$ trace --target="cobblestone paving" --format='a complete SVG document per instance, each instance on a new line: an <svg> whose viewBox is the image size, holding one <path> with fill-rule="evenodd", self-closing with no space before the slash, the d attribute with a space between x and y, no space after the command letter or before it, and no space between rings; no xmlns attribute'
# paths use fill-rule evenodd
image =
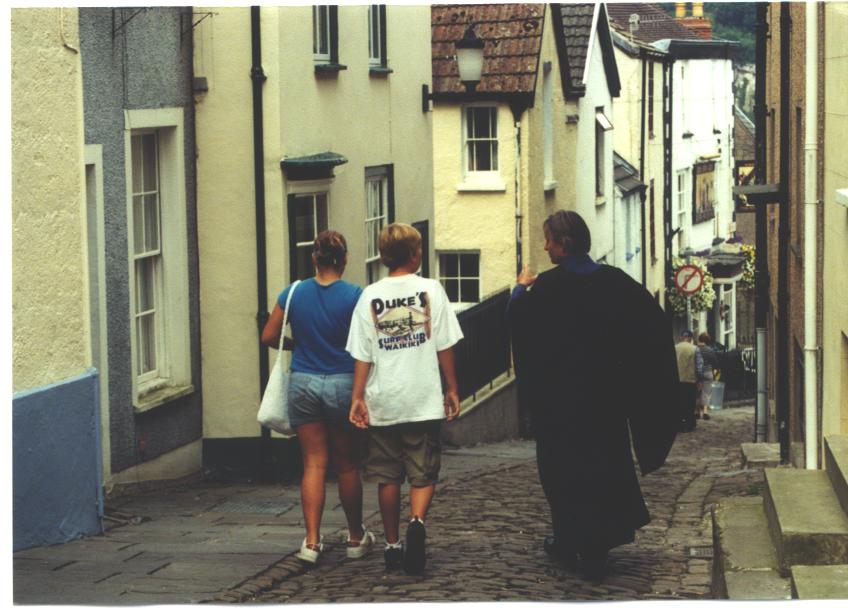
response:
<svg viewBox="0 0 848 608"><path fill-rule="evenodd" d="M640 480L653 521L637 533L636 542L611 551L610 573L600 586L591 584L561 567L542 552L541 541L549 532L547 506L540 487L534 460L509 463L462 478L453 479L439 488L428 521L428 561L425 575L385 574L381 550L359 561L345 561L342 543L331 541L320 566L305 571L291 555L247 584L220 597L216 601L297 603L424 601L471 601L687 599L710 598L711 540L710 505L728 495L758 494L762 486L762 472L741 470L740 442L750 440L752 407L717 411L710 421L700 421L695 433L680 434L664 468ZM367 522L373 530L382 530L376 514Z"/></svg>

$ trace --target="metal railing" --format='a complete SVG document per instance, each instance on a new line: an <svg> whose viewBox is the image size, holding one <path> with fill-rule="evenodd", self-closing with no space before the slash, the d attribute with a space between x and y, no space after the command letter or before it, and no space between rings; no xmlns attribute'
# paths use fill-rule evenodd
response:
<svg viewBox="0 0 848 608"><path fill-rule="evenodd" d="M491 386L494 379L505 373L511 373L511 356L506 314L510 293L507 288L488 297L470 308L456 314L465 337L454 348L457 378L460 399L464 400L486 386Z"/></svg>

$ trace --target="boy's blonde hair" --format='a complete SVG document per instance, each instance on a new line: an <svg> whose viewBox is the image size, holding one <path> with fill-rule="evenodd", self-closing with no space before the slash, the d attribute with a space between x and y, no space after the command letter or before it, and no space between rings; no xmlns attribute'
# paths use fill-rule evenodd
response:
<svg viewBox="0 0 848 608"><path fill-rule="evenodd" d="M410 225L402 223L392 223L382 229L379 236L379 248L382 263L387 266L390 270L394 270L408 263L416 254L422 243L422 238L419 231Z"/></svg>

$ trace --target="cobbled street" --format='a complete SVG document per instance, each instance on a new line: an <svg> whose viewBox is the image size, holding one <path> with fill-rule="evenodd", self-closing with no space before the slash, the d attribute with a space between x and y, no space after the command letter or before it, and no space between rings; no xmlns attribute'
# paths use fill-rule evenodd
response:
<svg viewBox="0 0 848 608"><path fill-rule="evenodd" d="M761 471L741 471L740 443L751 439L753 408L743 407L715 412L710 421L699 421L696 432L679 434L666 465L656 473L640 479L653 521L636 534L636 542L613 550L610 555L610 573L600 586L592 584L563 569L542 551L542 538L549 533L547 508L533 460L509 463L451 480L439 488L427 522L428 561L425 575L385 574L381 549L358 561L345 561L342 544L335 538L326 543L329 548L318 567L305 571L294 566L291 555L223 600L287 603L426 601L471 601L688 599L710 598L712 536L709 505L726 496L757 494L761 488ZM370 529L381 532L379 517L376 513L368 519Z"/></svg>

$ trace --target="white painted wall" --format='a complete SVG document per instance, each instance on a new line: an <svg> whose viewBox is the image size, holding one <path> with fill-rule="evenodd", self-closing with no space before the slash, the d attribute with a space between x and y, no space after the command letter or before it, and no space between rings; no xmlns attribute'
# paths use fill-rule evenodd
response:
<svg viewBox="0 0 848 608"><path fill-rule="evenodd" d="M595 116L597 107L603 107L606 115L611 121L614 115L612 98L610 94L604 69L601 47L597 37L593 35L593 41L587 62L588 66L585 79L586 93L578 102L578 110L579 116L577 154L575 159L576 167L576 198L574 208L582 216L589 226L592 237L592 246L590 254L595 260L607 256L607 262L611 264L614 257L614 235L613 226L615 221L613 167L613 154L617 127L607 133L605 150L604 189L605 196L599 200L595 194Z"/></svg>
<svg viewBox="0 0 848 608"><path fill-rule="evenodd" d="M688 215L688 222L683 228L687 235L683 238L695 252L709 248L716 236L727 238L731 235L730 230L733 210L732 187L733 182L732 135L733 121L732 65L730 60L718 59L687 59L676 61L673 68L673 132L672 165L673 200L676 201L676 175L679 170L690 168L703 156L719 154L715 159L716 217L711 220L692 225L692 213ZM691 132L693 137L683 138L685 132ZM675 242L674 255L678 254Z"/></svg>

